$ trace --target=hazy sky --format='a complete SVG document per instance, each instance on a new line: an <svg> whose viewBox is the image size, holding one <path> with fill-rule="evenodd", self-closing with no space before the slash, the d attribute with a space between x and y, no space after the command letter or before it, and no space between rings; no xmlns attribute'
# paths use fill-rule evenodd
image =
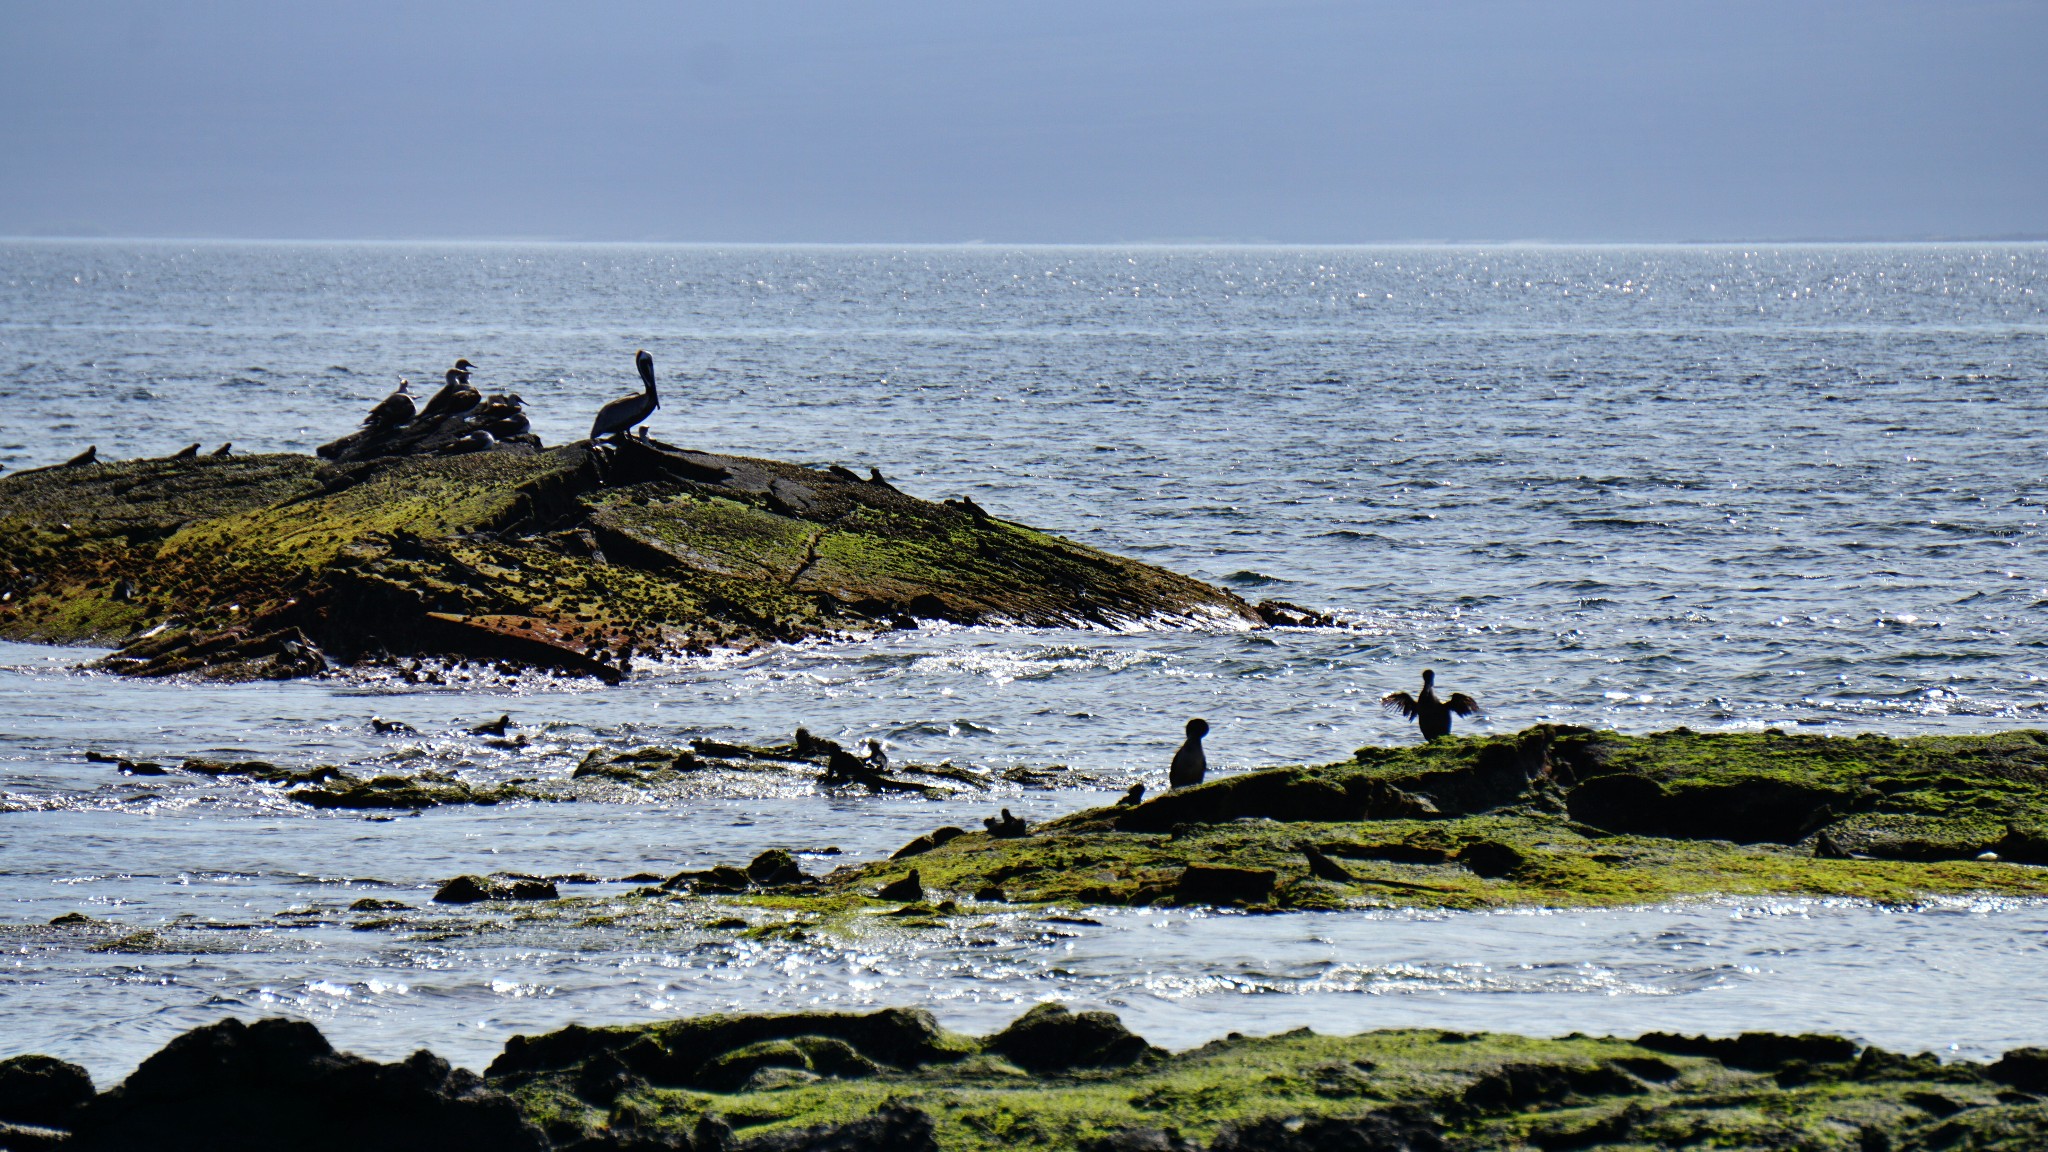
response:
<svg viewBox="0 0 2048 1152"><path fill-rule="evenodd" d="M532 238L733 241L1173 241L1632 240L1969 237L2048 234L2048 1L1803 2L1162 0L688 3L347 3L0 0L0 233L337 238Z"/></svg>

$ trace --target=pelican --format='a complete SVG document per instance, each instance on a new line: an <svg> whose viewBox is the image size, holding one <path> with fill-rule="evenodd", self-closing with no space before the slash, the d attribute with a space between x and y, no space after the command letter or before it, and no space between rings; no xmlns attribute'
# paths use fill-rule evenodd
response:
<svg viewBox="0 0 2048 1152"><path fill-rule="evenodd" d="M482 401L481 393L469 385L469 375L474 366L465 359L459 359L445 375L444 387L437 392L419 413L420 418L434 417L467 411Z"/></svg>
<svg viewBox="0 0 2048 1152"><path fill-rule="evenodd" d="M1187 738L1174 755L1169 770L1169 789L1200 784L1206 773L1206 759L1202 744L1203 738L1210 728L1204 719L1190 719L1186 725Z"/></svg>
<svg viewBox="0 0 2048 1152"><path fill-rule="evenodd" d="M645 386L642 393L613 400L602 407L594 420L590 435L592 441L606 435L617 436L622 435L650 416L659 405L652 356L642 349L636 353L636 366Z"/></svg>
<svg viewBox="0 0 2048 1152"><path fill-rule="evenodd" d="M374 407L362 423L366 426L385 426L401 424L411 421L416 416L416 407L410 392L409 379L401 378L397 389Z"/></svg>
<svg viewBox="0 0 2048 1152"><path fill-rule="evenodd" d="M1404 717L1416 720L1425 742L1449 735L1452 725L1451 715L1476 716L1481 712L1475 700L1464 693L1454 693L1444 700L1439 700L1433 691L1434 671L1425 669L1423 673L1423 683L1419 697L1400 691L1387 694L1381 701L1383 708L1401 713Z"/></svg>

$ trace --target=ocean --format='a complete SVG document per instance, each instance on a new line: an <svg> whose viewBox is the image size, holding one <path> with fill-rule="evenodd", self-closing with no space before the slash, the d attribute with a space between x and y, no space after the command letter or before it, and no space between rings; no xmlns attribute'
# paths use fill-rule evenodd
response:
<svg viewBox="0 0 2048 1152"><path fill-rule="evenodd" d="M0 467L167 453L189 444L300 453L350 430L402 375L431 388L458 355L478 363L482 389L521 394L544 441L576 440L602 402L635 389L634 350L651 351L664 388L654 433L681 446L880 471L917 496L969 496L991 512L1236 589L1333 612L1342 628L1274 631L932 629L673 664L614 689L536 679L429 688L362 679L238 686L126 682L76 669L92 652L0 644L0 1023L8 1051L47 1051L117 1075L174 1033L224 1014L301 1013L368 1055L428 1047L479 1064L513 1031L775 1004L926 1004L960 1027L999 1023L1040 997L1116 1009L1156 1043L1193 1044L1225 1032L1428 1023L1531 1031L1824 1027L1894 1046L1987 1053L2048 1039L2042 966L2048 907L1964 902L1904 910L1798 900L1516 915L1106 913L1067 925L1024 914L945 942L898 938L747 944L554 925L427 942L353 931L333 912L368 891L414 901L458 871L624 874L735 862L773 845L873 857L940 823L966 823L991 801L845 800L785 781L716 781L686 799L438 811L390 823L302 811L256 785L120 777L85 752L439 767L483 779L564 772L598 743L775 737L794 729L888 742L895 757L979 766L1067 764L1087 786L1001 797L1033 819L1093 803L1133 779L1160 779L1186 717L1209 719L1212 770L1343 758L1358 746L1414 738L1375 702L1429 668L1486 709L1469 730L1505 732L1546 720L1642 732L1677 726L1909 734L2048 726L2048 245L1269 248L732 247L0 241ZM149 935L123 950L45 926L71 910ZM465 727L506 711L541 737L518 752L484 747ZM371 714L407 720L421 735L397 740L369 729Z"/></svg>

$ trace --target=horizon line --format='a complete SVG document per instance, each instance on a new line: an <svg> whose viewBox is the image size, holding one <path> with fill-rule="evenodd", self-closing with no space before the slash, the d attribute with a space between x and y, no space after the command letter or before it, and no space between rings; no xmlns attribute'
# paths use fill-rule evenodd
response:
<svg viewBox="0 0 2048 1152"><path fill-rule="evenodd" d="M1788 237L1700 240L1567 240L1532 238L1481 240L1419 239L1359 241L1289 241L1210 239L1097 241L997 241L978 239L943 241L834 241L602 240L549 237L473 237L349 238L24 234L0 234L0 243L94 243L421 246L507 247L512 246L722 248L788 249L803 248L875 249L1171 249L1194 250L1235 249L1538 248L1719 248L1752 246L1831 247L2048 244L2048 233L2021 233L1969 236L1824 238Z"/></svg>

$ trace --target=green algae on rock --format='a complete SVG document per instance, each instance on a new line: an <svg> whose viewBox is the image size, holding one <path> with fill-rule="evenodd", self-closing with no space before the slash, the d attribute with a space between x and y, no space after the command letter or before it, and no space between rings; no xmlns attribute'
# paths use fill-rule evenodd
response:
<svg viewBox="0 0 2048 1152"><path fill-rule="evenodd" d="M0 1139L36 1140L30 1147L181 1147L648 1149L676 1152L1008 1152L1019 1147L1096 1152L1643 1152L1722 1147L1829 1152L2037 1149L2048 1145L2048 1051L2020 1048L1989 1064L1898 1054L1827 1035L1706 1037L1651 1033L1632 1040L1397 1029L1328 1037L1305 1029L1256 1039L1236 1035L1176 1054L1149 1045L1112 1015L1042 1004L986 1038L948 1032L922 1009L715 1016L513 1037L482 1077L454 1070L425 1050L400 1064L378 1065L332 1049L310 1024L280 1019L212 1024L175 1039L120 1086L98 1094L82 1069L38 1056L0 1061Z"/></svg>
<svg viewBox="0 0 2048 1152"><path fill-rule="evenodd" d="M2048 895L2048 732L1896 738L1674 731L1641 736L1541 724L1512 736L1458 738L1405 747L1364 747L1348 762L1245 773L1164 794L1141 804L1090 809L1043 823L1022 839L953 831L908 845L930 900L999 891L1009 901L1110 905L1170 903L1321 909L1377 905L1465 908L1629 905L1714 895L1828 895L1897 903L1940 894ZM886 860L840 869L825 878L821 898L875 894L906 873L905 862Z"/></svg>
<svg viewBox="0 0 2048 1152"><path fill-rule="evenodd" d="M510 1042L486 1075L562 1146L595 1146L625 1128L644 1140L724 1129L763 1148L813 1146L780 1141L850 1128L889 1109L928 1117L928 1149L961 1150L1032 1148L1202 1152L1383 1149L1633 1150L1721 1147L1831 1150L2034 1147L2048 1137L2048 1108L2035 1095L2043 1063L2025 1049L1989 1066L1898 1055L1831 1036L1750 1033L1726 1039L1653 1033L1634 1041L1573 1036L1555 1040L1410 1028L1331 1037L1302 1030L1254 1040L1236 1036L1181 1053L1161 1052L1130 1032L1112 1015L1041 1004L1003 1030L981 1039L944 1032L926 1013L902 1010L704 1018L636 1027L566 1030ZM883 1147L849 1141L817 1147Z"/></svg>
<svg viewBox="0 0 2048 1152"><path fill-rule="evenodd" d="M996 518L970 502L918 500L881 479L766 460L704 454L631 439L596 457L586 442L550 449L384 459L337 465L300 455L140 460L47 468L0 477L0 637L28 642L119 644L107 667L143 676L191 672L227 678L295 677L340 664L411 656L546 666L615 681L641 658L875 631L931 620L1035 626L1112 625L1154 618L1244 625L1299 622L1285 605L1260 610L1219 588Z"/></svg>

